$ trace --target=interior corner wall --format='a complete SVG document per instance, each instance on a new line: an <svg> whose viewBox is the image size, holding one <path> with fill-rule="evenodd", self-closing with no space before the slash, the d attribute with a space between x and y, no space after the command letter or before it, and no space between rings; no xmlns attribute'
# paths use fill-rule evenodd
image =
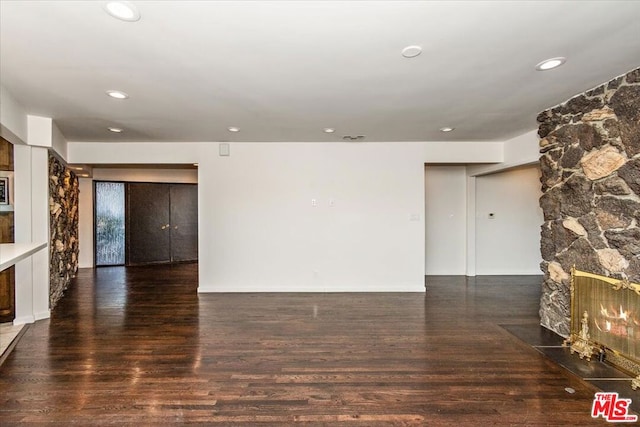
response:
<svg viewBox="0 0 640 427"><path fill-rule="evenodd" d="M466 271L466 171L466 167L462 165L427 165L425 169L425 260L425 275L464 275Z"/></svg>
<svg viewBox="0 0 640 427"><path fill-rule="evenodd" d="M542 210L539 206L539 198L541 197L540 172L538 165L534 165L476 177L476 274L481 275L541 275L540 264L542 260L540 249L540 227L544 221ZM489 218L489 213L493 213L493 217Z"/></svg>

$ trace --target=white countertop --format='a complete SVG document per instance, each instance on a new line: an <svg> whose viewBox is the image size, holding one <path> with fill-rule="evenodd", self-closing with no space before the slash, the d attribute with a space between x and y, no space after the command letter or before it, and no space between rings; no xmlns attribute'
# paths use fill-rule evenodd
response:
<svg viewBox="0 0 640 427"><path fill-rule="evenodd" d="M47 247L47 242L42 243L12 243L0 244L0 271L1 271L32 255L42 249Z"/></svg>

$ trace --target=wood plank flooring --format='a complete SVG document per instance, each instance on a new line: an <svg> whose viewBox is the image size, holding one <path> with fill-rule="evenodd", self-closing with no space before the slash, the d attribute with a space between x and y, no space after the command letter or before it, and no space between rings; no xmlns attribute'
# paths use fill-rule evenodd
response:
<svg viewBox="0 0 640 427"><path fill-rule="evenodd" d="M427 293L235 294L197 294L197 264L82 270L49 319L32 324L0 369L0 425L163 425L193 423L208 425L435 425L602 425L606 422L589 417L595 388L558 366L501 328L499 324L537 324L540 277L530 276L481 277L429 277ZM565 392L566 386L577 390L573 395Z"/></svg>

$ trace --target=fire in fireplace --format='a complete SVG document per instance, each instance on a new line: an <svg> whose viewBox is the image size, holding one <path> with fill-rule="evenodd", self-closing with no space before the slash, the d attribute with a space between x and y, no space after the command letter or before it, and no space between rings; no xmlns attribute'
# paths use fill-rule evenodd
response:
<svg viewBox="0 0 640 427"><path fill-rule="evenodd" d="M625 309L621 304L618 309L612 307L606 308L600 303L600 313L595 322L597 329L604 334L609 334L620 337L627 338L633 341L637 341L640 336L639 332L640 324L636 317L634 312L629 309Z"/></svg>
<svg viewBox="0 0 640 427"><path fill-rule="evenodd" d="M571 343L571 353L577 352L583 358L590 359L595 352L604 355L608 361L638 377L631 383L634 389L640 385L640 285L578 270L573 268L571 280L571 334L566 343Z"/></svg>

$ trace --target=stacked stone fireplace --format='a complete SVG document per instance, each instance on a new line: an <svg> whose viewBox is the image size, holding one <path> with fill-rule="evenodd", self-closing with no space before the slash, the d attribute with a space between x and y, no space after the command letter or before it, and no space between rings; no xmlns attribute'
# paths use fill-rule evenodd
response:
<svg viewBox="0 0 640 427"><path fill-rule="evenodd" d="M564 336L568 336L570 328L570 270L575 265L579 270L640 283L640 69L636 69L542 113L538 117L539 126L541 179L543 195L540 200L545 220L541 233L542 270L544 274L540 312L542 325Z"/></svg>

